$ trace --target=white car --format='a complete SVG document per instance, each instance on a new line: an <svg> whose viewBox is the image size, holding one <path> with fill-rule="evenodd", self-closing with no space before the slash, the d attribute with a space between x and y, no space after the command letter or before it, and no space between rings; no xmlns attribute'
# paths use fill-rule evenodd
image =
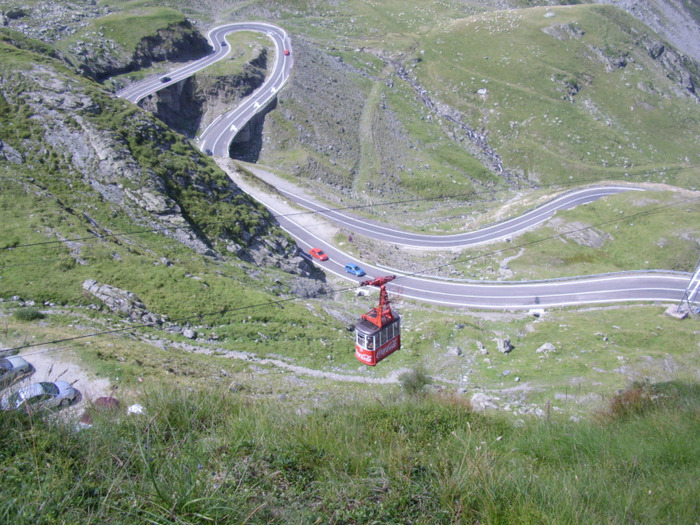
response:
<svg viewBox="0 0 700 525"><path fill-rule="evenodd" d="M35 372L34 367L28 362L20 356L11 356L0 359L0 389L4 389L17 382L29 376Z"/></svg>
<svg viewBox="0 0 700 525"><path fill-rule="evenodd" d="M56 381L54 382L43 382L33 383L19 389L10 395L0 400L0 408L3 410L17 410L58 409L76 402L80 400L80 392L68 383L63 381Z"/></svg>

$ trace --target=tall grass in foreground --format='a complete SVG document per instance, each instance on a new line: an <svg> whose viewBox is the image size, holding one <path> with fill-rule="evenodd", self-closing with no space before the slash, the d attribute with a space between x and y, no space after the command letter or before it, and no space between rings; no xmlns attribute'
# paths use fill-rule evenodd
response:
<svg viewBox="0 0 700 525"><path fill-rule="evenodd" d="M343 404L301 415L282 411L272 403L247 399L227 390L187 391L158 390L144 393L139 402L146 407L145 415L97 417L94 427L78 431L54 418L0 413L0 474L3 480L0 501L0 518L3 522L156 523L547 523L693 523L698 515L700 448L700 385L674 384L638 385L621 394L601 417L585 423L533 420L519 426L502 417L476 414L459 398L424 396L386 398L367 404Z"/></svg>

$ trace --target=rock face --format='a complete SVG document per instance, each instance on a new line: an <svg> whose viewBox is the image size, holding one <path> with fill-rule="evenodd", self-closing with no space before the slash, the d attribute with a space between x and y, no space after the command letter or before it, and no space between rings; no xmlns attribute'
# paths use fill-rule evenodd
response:
<svg viewBox="0 0 700 525"><path fill-rule="evenodd" d="M133 52L126 52L120 44L109 38L109 34L100 34L100 29L94 29L86 34L85 30L93 20L110 14L111 7L95 1L47 0L18 8L9 7L0 9L0 25L8 26L36 39L51 43L71 35L78 35L68 50L71 57L71 64L85 75L99 81L112 76L136 70L163 61L186 61L203 56L211 52L208 42L192 25L190 21L184 19L157 30L137 44Z"/></svg>
<svg viewBox="0 0 700 525"><path fill-rule="evenodd" d="M122 50L116 42L104 37L79 42L71 46L70 50L76 61L78 69L86 76L101 81L110 77L148 67L157 62L170 61L182 62L199 58L211 52L211 48L205 38L193 28L189 21L186 20L159 30L154 34L141 40L137 45L134 53L130 55Z"/></svg>
<svg viewBox="0 0 700 525"><path fill-rule="evenodd" d="M650 57L660 63L666 72L667 77L672 80L682 89L692 94L698 99L695 82L689 69L690 65L689 61L686 57L666 48L663 43L655 39L648 39L645 43L645 48Z"/></svg>
<svg viewBox="0 0 700 525"><path fill-rule="evenodd" d="M124 315L132 320L150 325L161 325L163 320L147 310L144 304L135 294L106 284L102 284L92 279L89 279L83 282L82 287L86 292L102 302L112 311Z"/></svg>
<svg viewBox="0 0 700 525"><path fill-rule="evenodd" d="M255 59L245 65L242 72L237 75L202 79L196 75L180 82L175 83L143 99L138 105L151 112L170 127L189 137L194 137L200 129L208 124L229 108L234 107L245 97L249 95L264 82L267 68L267 51L263 48ZM240 131L235 139L241 140L244 130ZM243 139L248 140L250 136Z"/></svg>
<svg viewBox="0 0 700 525"><path fill-rule="evenodd" d="M82 210L80 220L89 223L90 230L97 235L113 233L104 216L128 216L135 225L170 237L201 254L213 257L234 257L305 276L312 276L313 268L299 256L297 247L278 230L272 217L242 192L229 177L151 115L138 111L124 101L116 100L86 81L75 77L56 63L46 62L15 70L6 69L0 88L0 99L8 118L31 130L26 136L16 140L5 138L0 143L0 161L14 165L19 172L31 172L34 183L29 191L40 191L48 197L67 188L81 188L65 196L61 203L67 214L75 214L74 208ZM81 199L99 199L100 212L81 205ZM60 237L60 232L48 223L47 234Z"/></svg>
<svg viewBox="0 0 700 525"><path fill-rule="evenodd" d="M43 136L34 138L43 142L43 147L56 152L69 160L70 169L82 176L82 181L101 195L105 200L143 224L155 227L162 227L163 231L200 253L211 255L215 254L210 245L184 217L182 207L167 193L168 182L153 170L139 164L118 130L105 129L95 124L88 116L101 114L104 110L81 85L67 76L57 75L55 70L47 66L37 65L30 72L32 80L17 102L29 106L42 124ZM132 132L156 139L161 131L157 124L143 115L134 115ZM222 180L230 183L229 191L241 193L225 176ZM205 192L214 193L217 188L209 187ZM195 186L196 176L191 182Z"/></svg>
<svg viewBox="0 0 700 525"><path fill-rule="evenodd" d="M515 348L508 337L499 337L495 339L498 351L505 354L509 353Z"/></svg>
<svg viewBox="0 0 700 525"><path fill-rule="evenodd" d="M697 19L689 11L690 5L696 2L684 2L676 0L595 0L596 3L612 4L628 12L646 24L684 53L686 53L696 61L700 62L700 27Z"/></svg>

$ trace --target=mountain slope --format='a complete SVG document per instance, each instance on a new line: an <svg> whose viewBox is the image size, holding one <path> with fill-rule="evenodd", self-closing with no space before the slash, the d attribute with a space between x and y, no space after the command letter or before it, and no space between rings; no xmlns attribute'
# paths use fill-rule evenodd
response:
<svg viewBox="0 0 700 525"><path fill-rule="evenodd" d="M216 165L156 119L123 100L115 99L94 83L74 75L58 61L8 44L0 44L4 59L0 68L0 164L4 215L2 240L4 272L0 281L0 296L20 294L37 300L64 303L83 303L81 282L89 277L136 292L162 314L180 315L230 300L218 285L188 304L177 300L177 286L172 286L169 298L148 284L149 279L166 277L154 265L165 264L167 258L185 258L200 268L210 263L232 267L244 283L246 260L257 266L281 268L297 276L310 277L314 270L297 254L297 246L284 235L268 212L245 195ZM27 275L43 273L42 279L27 279ZM242 297L246 294L247 283L236 294ZM311 280L308 287L318 288Z"/></svg>

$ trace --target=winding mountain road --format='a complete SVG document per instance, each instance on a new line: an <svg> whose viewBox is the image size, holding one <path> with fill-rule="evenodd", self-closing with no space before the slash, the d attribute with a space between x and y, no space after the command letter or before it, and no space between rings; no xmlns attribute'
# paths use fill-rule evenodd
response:
<svg viewBox="0 0 700 525"><path fill-rule="evenodd" d="M360 262L369 275L397 274L398 278L387 286L390 291L412 299L444 305L485 309L528 309L576 305L633 302L679 302L683 296L692 274L661 271L629 272L543 281L517 282L447 281L423 275L410 274ZM248 22L229 24L212 29L207 36L213 50L212 54L170 73L136 83L118 92L118 96L135 103L148 95L186 78L230 53L230 47L222 44L227 34L234 31L256 31L266 33L274 42L276 51L272 72L263 85L233 110L222 115L206 128L197 141L201 150L216 157L229 157L228 149L236 134L258 112L265 108L288 80L293 64L293 53L287 54L283 50L291 50L291 42L283 29L267 23ZM642 191L628 186L613 186L586 188L569 192L518 217L476 231L450 235L433 236L411 233L321 206L301 191L287 183L275 186L279 193L301 205L341 224L352 231L399 247L406 246L436 249L459 249L512 237L547 220L557 211L588 203L609 195L626 191ZM347 279L360 280L344 272L344 264L353 260L350 256L320 239L294 219L294 215L275 209L275 204L263 194L248 188L249 193L275 213L281 226L292 235L306 253L311 246L321 245L330 257L329 261L318 263L326 271Z"/></svg>

